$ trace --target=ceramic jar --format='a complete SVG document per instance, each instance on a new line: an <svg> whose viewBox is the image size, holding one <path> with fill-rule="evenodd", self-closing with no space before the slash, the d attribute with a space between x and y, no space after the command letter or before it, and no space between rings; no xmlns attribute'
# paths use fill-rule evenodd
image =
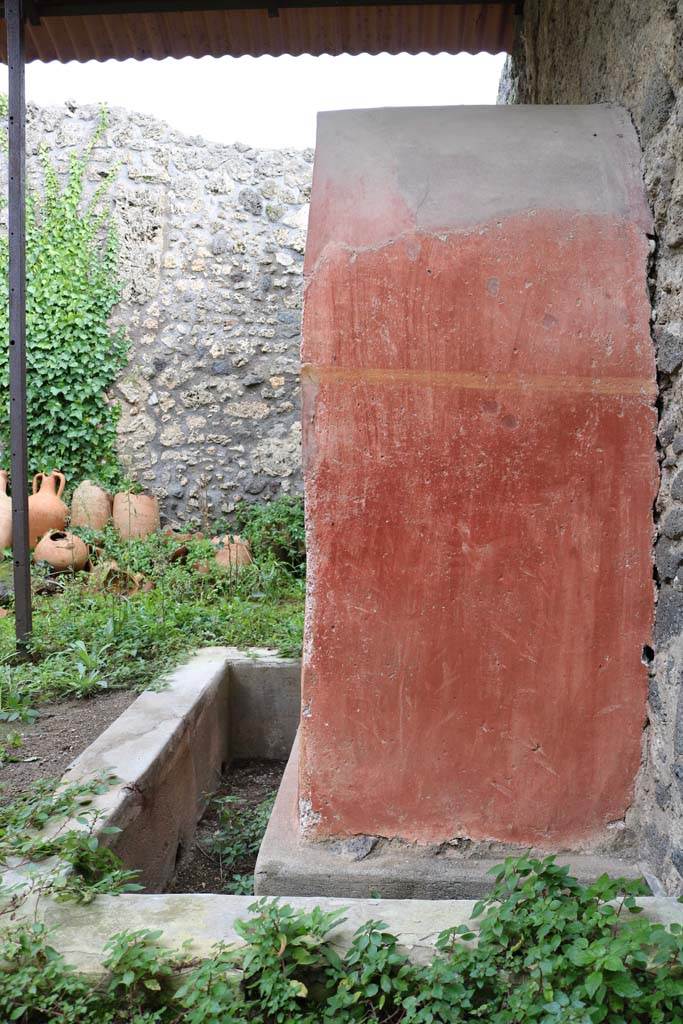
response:
<svg viewBox="0 0 683 1024"><path fill-rule="evenodd" d="M216 537L211 541L218 547L215 558L217 564L225 568L234 568L251 563L252 560L249 543L237 535L226 535L222 538Z"/></svg>
<svg viewBox="0 0 683 1024"><path fill-rule="evenodd" d="M33 493L29 497L28 505L29 519L29 546L34 547L37 541L50 529L64 531L68 509L61 499L65 484L65 478L62 473L54 471L49 474L40 473L33 477L32 489Z"/></svg>
<svg viewBox="0 0 683 1024"><path fill-rule="evenodd" d="M46 561L54 570L63 571L69 570L78 571L84 568L88 562L89 554L86 544L78 537L66 531L49 530L35 547L34 556L35 561Z"/></svg>
<svg viewBox="0 0 683 1024"><path fill-rule="evenodd" d="M70 522L72 526L87 527L96 530L103 530L112 515L112 496L102 488L88 480L79 484L73 493Z"/></svg>
<svg viewBox="0 0 683 1024"><path fill-rule="evenodd" d="M12 541L12 505L11 498L7 493L9 476L8 472L4 470L0 470L0 549L11 547Z"/></svg>
<svg viewBox="0 0 683 1024"><path fill-rule="evenodd" d="M115 528L121 537L126 540L145 537L154 532L160 528L160 517L158 500L154 497L141 494L134 494L130 492L120 492L114 497L113 508L113 519Z"/></svg>

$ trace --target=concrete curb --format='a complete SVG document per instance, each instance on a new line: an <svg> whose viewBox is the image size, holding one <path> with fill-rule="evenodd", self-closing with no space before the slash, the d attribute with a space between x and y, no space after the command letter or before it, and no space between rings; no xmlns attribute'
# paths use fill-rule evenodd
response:
<svg viewBox="0 0 683 1024"><path fill-rule="evenodd" d="M249 917L255 899L250 896L226 896L206 894L166 895L103 896L87 906L40 901L34 915L49 927L51 945L80 972L94 977L103 975L104 945L111 936L122 930L158 929L162 931L162 941L169 949L178 949L189 940L191 954L201 959L209 958L217 942L239 947L245 944L235 929L236 921ZM444 929L466 924L476 934L479 925L471 918L474 902L469 900L417 900L308 898L296 897L285 901L292 907L310 910L317 906L326 911L343 908L345 920L330 932L330 941L340 953L348 947L357 928L370 919L383 921L398 939L401 947L415 963L428 962L434 955L436 939ZM663 924L683 923L683 906L673 898L650 897L637 900L647 918Z"/></svg>

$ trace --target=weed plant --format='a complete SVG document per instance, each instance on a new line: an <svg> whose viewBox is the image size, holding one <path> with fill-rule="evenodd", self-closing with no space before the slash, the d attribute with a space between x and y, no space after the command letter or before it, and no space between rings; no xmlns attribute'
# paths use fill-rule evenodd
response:
<svg viewBox="0 0 683 1024"><path fill-rule="evenodd" d="M117 780L106 774L90 781L63 786L55 779L37 780L31 789L10 803L0 807L0 872L10 868L25 876L25 883L0 883L0 921L17 910L29 896L48 895L60 901L90 902L100 893L134 892L140 889L135 880L137 873L125 869L120 860L106 844L106 837L120 831L115 826L101 826L101 814L93 805L93 798L106 792Z"/></svg>
<svg viewBox="0 0 683 1024"><path fill-rule="evenodd" d="M29 187L26 206L27 415L29 439L29 467L31 474L57 466L72 481L86 477L117 485L121 476L116 457L116 429L120 411L118 403L110 401L106 396L128 359L128 344L123 328L112 328L110 314L121 296L119 244L108 195L119 168L114 164L105 172L93 192L88 187L93 174L93 153L108 128L105 109L82 153L72 150L64 175L54 164L45 145L38 148L41 184ZM9 447L9 404L7 400L9 371L8 234L0 233L0 390L0 438L6 451Z"/></svg>
<svg viewBox="0 0 683 1024"><path fill-rule="evenodd" d="M256 559L271 558L284 565L297 576L305 577L306 555L304 507L302 499L294 496L283 496L268 503L238 503L234 514L236 530L250 541Z"/></svg>

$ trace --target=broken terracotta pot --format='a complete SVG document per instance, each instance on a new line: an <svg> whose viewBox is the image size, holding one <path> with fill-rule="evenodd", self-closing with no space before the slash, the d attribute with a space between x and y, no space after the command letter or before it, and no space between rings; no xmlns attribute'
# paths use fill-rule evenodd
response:
<svg viewBox="0 0 683 1024"><path fill-rule="evenodd" d="M143 590L153 589L154 584L150 581L146 581L142 573L136 573L121 568L115 560L108 560L100 563L95 567L90 577L89 589L102 592L108 592L123 595L128 595Z"/></svg>
<svg viewBox="0 0 683 1024"><path fill-rule="evenodd" d="M68 570L79 571L85 567L88 561L89 555L87 546L80 538L69 532L56 530L51 530L46 533L35 547L34 555L35 561L44 561L57 571L64 571Z"/></svg>
<svg viewBox="0 0 683 1024"><path fill-rule="evenodd" d="M180 562L180 564L185 564L189 550L186 545L182 545L173 551L169 557L169 562L171 563Z"/></svg>
<svg viewBox="0 0 683 1024"><path fill-rule="evenodd" d="M171 528L168 528L163 531L163 537L171 538L180 544L195 540L198 541L204 539L204 533L188 531L190 532L177 531Z"/></svg>
<svg viewBox="0 0 683 1024"><path fill-rule="evenodd" d="M252 562L252 558L249 543L237 535L228 535L212 538L212 542L218 549L215 556L216 563L223 568L237 568Z"/></svg>

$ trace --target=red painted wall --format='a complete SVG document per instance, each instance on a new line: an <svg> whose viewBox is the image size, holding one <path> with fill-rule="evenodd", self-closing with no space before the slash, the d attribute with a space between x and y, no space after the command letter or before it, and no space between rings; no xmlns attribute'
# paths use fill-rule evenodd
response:
<svg viewBox="0 0 683 1024"><path fill-rule="evenodd" d="M652 611L651 510L656 484L654 378L645 277L648 244L634 181L625 192L624 209L563 209L551 191L550 201L479 220L469 224L445 210L441 228L423 227L398 172L377 183L378 202L353 225L353 203L365 186L327 163L314 181L304 327L304 441L310 572L304 662L300 793L303 829L311 838L362 833L433 843L458 836L565 847L594 841L628 809L640 760L647 683L640 652L650 637ZM383 145L391 169L391 129ZM349 223L335 229L342 211Z"/></svg>

